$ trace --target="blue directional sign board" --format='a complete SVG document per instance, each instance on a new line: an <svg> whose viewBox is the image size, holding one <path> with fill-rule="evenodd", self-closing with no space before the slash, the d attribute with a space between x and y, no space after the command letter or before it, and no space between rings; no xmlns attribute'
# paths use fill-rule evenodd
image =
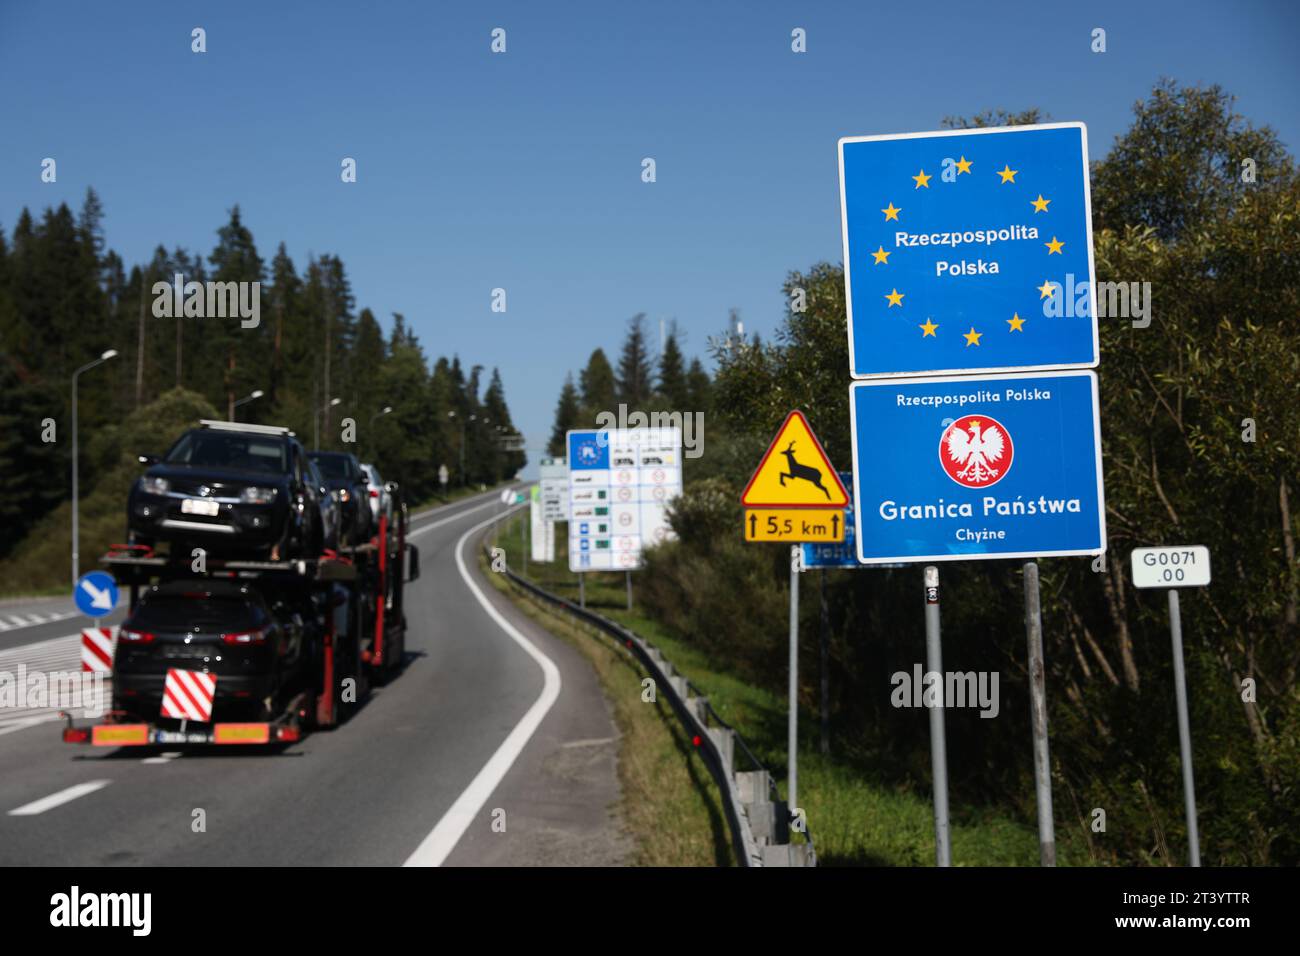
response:
<svg viewBox="0 0 1300 956"><path fill-rule="evenodd" d="M865 564L1099 554L1106 548L1096 374L1089 371L1057 372L1034 375L951 376L857 382L850 386L857 556Z"/></svg>
<svg viewBox="0 0 1300 956"><path fill-rule="evenodd" d="M1099 359L1097 327L1092 300L1094 274L1086 132L1081 122L1000 129L983 129L844 138L839 141L843 241L851 372L854 378L1096 367Z"/></svg>
<svg viewBox="0 0 1300 956"><path fill-rule="evenodd" d="M78 579L73 596L75 605L82 613L92 617L100 617L111 613L117 604L119 594L117 585L111 575L103 571L92 571L83 575Z"/></svg>
<svg viewBox="0 0 1300 956"><path fill-rule="evenodd" d="M681 428L658 426L567 431L569 502L569 561L572 572L640 569L643 549L670 539L673 533L667 518L667 506L681 491Z"/></svg>
<svg viewBox="0 0 1300 956"><path fill-rule="evenodd" d="M804 568L808 569L858 567L854 533L853 478L849 472L839 472L840 479L845 488L849 490L849 503L844 510L845 534L843 542L806 542L801 545Z"/></svg>

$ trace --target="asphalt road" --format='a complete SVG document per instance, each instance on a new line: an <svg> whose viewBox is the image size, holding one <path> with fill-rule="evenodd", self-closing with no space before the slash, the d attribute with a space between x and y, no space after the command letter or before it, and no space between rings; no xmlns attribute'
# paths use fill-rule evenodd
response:
<svg viewBox="0 0 1300 956"><path fill-rule="evenodd" d="M627 862L630 846L613 808L619 794L616 769L617 735L604 694L588 664L576 651L534 625L481 577L475 556L482 523L501 509L497 492L423 513L412 523L412 537L421 550L421 578L407 587L407 661L403 674L374 694L346 724L273 753L209 749L96 748L61 743L58 721L0 729L0 865L482 865L617 864ZM27 648L63 647L49 638L75 634L81 620L32 624L17 645L18 632L0 633L3 670Z"/></svg>

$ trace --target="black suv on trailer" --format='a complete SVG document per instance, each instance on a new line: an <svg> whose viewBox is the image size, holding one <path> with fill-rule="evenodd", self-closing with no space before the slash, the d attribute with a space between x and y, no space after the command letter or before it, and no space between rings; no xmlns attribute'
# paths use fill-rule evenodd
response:
<svg viewBox="0 0 1300 956"><path fill-rule="evenodd" d="M132 488L128 503L128 535L131 543L153 547L158 539L202 548L215 554L267 557L276 560L318 556L323 543L318 488L310 478L305 450L287 428L202 420L199 427L186 431L160 460L148 455L140 459L151 466Z"/></svg>
<svg viewBox="0 0 1300 956"><path fill-rule="evenodd" d="M356 456L350 453L313 451L308 455L316 465L330 490L337 493L341 514L339 537L343 545L354 545L364 543L372 535L367 479Z"/></svg>
<svg viewBox="0 0 1300 956"><path fill-rule="evenodd" d="M120 627L113 663L113 709L142 720L157 722L160 718L166 673L172 668L216 675L212 717L214 721L261 721L279 712L300 691L308 687L314 635L309 631L318 616L309 597L279 592L270 602L254 587L245 582L190 579L156 585L141 594L135 608Z"/></svg>

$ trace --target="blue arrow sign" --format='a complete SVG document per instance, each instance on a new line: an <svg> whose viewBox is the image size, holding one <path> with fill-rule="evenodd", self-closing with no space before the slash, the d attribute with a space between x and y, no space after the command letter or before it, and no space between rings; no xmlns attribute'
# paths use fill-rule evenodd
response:
<svg viewBox="0 0 1300 956"><path fill-rule="evenodd" d="M83 613L92 617L102 617L112 612L117 603L119 594L117 585L111 575L106 572L97 570L86 573L78 579L73 596L77 608Z"/></svg>
<svg viewBox="0 0 1300 956"><path fill-rule="evenodd" d="M1096 375L1086 371L1049 373L1033 376L965 376L858 382L850 387L858 558L865 563L879 563L1035 557L1098 554L1106 547Z"/></svg>
<svg viewBox="0 0 1300 956"><path fill-rule="evenodd" d="M855 377L1096 367L1099 357L1092 293L1094 279L1086 134L1083 123L845 138L839 144L844 255L851 373Z"/></svg>

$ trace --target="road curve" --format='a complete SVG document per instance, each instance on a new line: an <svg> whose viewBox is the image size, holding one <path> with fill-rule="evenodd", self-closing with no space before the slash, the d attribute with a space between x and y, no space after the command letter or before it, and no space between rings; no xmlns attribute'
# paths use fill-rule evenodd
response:
<svg viewBox="0 0 1300 956"><path fill-rule="evenodd" d="M497 491L423 513L412 522L412 535L421 552L421 578L407 590L407 663L403 674L373 696L346 724L273 754L208 750L101 749L61 744L58 723L36 724L0 736L0 865L387 865L438 863L449 865L616 864L629 861L630 845L612 808L619 796L616 768L617 734L602 690L584 658L537 626L481 578L475 555L480 525L501 508ZM57 622L32 628L34 639L45 640Z"/></svg>

